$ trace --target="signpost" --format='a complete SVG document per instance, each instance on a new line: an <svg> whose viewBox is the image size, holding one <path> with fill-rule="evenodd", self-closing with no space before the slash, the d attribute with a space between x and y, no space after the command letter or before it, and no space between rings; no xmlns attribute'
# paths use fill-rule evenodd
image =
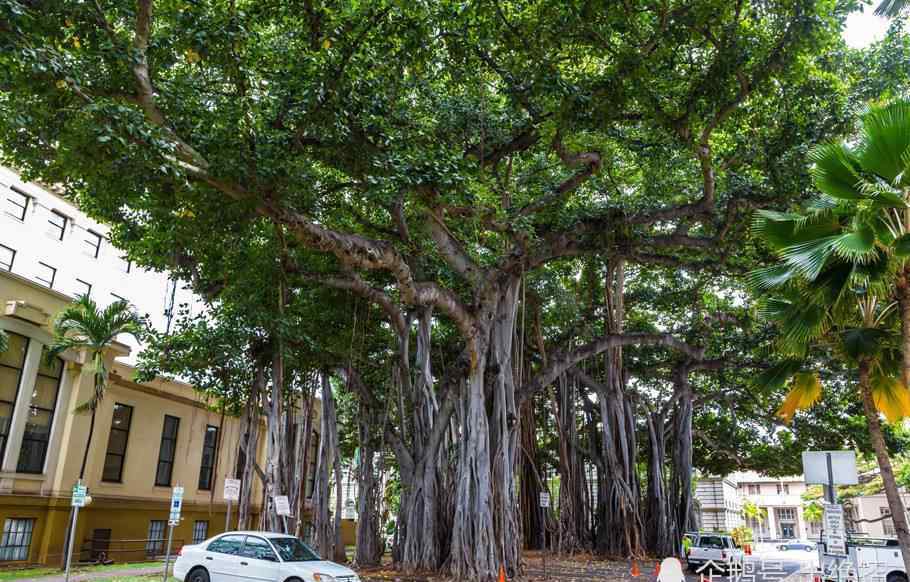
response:
<svg viewBox="0 0 910 582"><path fill-rule="evenodd" d="M74 511L66 549L65 572L65 581L69 582L73 548L79 509L91 502L91 498L87 494L87 487L82 485L81 481L73 487L71 501L71 505Z"/></svg>
<svg viewBox="0 0 910 582"><path fill-rule="evenodd" d="M830 555L841 557L847 557L846 542L846 536L844 522L844 511L842 505L832 504L826 504L824 511L824 524L826 551Z"/></svg>
<svg viewBox="0 0 910 582"><path fill-rule="evenodd" d="M841 581L841 560L847 556L843 506L837 504L835 485L858 484L855 453L851 451L805 451L802 455L805 483L810 484L823 484L825 492L825 505L823 526L824 540L824 554L834 558L836 580Z"/></svg>
<svg viewBox="0 0 910 582"><path fill-rule="evenodd" d="M179 524L180 520L183 502L184 488L180 486L173 487L168 526L168 534L165 564L163 578L163 582L167 582L169 566L170 566L170 555L173 537L173 528Z"/></svg>
<svg viewBox="0 0 910 582"><path fill-rule="evenodd" d="M287 517L292 516L288 496L275 496L274 499L276 514L282 516L284 525L285 533L288 533L287 522Z"/></svg>
<svg viewBox="0 0 910 582"><path fill-rule="evenodd" d="M240 496L241 482L239 479L226 478L224 484L223 498L227 501L227 513L226 518L225 531L230 531L232 502L239 501Z"/></svg>
<svg viewBox="0 0 910 582"><path fill-rule="evenodd" d="M546 510L550 507L551 501L549 492L541 492L539 496L539 505L541 509L541 548L542 562L544 574L544 579L548 579L546 560Z"/></svg>

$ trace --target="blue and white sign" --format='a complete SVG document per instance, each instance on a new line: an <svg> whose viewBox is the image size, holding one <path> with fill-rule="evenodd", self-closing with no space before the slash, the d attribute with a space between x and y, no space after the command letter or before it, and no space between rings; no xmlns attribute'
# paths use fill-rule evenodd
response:
<svg viewBox="0 0 910 582"><path fill-rule="evenodd" d="M178 486L173 488L170 510L170 516L169 521L179 521L182 509L184 491L183 487Z"/></svg>
<svg viewBox="0 0 910 582"><path fill-rule="evenodd" d="M73 487L71 505L74 507L84 507L86 504L87 491L87 487L83 485L77 485Z"/></svg>

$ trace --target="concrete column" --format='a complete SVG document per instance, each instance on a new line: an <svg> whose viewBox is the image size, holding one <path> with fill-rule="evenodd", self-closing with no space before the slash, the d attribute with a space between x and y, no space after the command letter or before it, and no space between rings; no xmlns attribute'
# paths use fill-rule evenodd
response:
<svg viewBox="0 0 910 582"><path fill-rule="evenodd" d="M768 537L772 539L779 537L778 536L776 518L775 514L774 507L767 507L768 519L768 526L769 528Z"/></svg>
<svg viewBox="0 0 910 582"><path fill-rule="evenodd" d="M46 345L30 337L11 422L10 431L2 464L2 472L11 473L16 471L21 446L28 417L32 395L36 382L43 350Z"/></svg>

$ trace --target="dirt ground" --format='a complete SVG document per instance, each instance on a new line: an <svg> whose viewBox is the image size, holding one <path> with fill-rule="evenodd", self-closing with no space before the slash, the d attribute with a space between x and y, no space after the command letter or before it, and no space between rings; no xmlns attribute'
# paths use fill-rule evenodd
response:
<svg viewBox="0 0 910 582"><path fill-rule="evenodd" d="M560 557L548 553L545 557L539 552L525 552L524 557L524 574L521 580L525 582L538 582L551 581L555 582L594 581L634 580L638 582L653 582L656 578L657 560L636 561L637 576L633 576L633 566L631 562L613 561L597 559L592 559L590 555L580 555L569 557ZM446 579L438 576L418 575L408 575L389 569L360 570L361 579L367 582L441 582Z"/></svg>

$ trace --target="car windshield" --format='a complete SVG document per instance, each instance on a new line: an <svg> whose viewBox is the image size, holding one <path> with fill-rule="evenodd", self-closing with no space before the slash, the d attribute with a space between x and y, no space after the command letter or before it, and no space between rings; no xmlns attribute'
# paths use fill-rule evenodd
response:
<svg viewBox="0 0 910 582"><path fill-rule="evenodd" d="M300 540L292 537L280 537L276 538L271 538L270 540L278 552L282 560L286 562L295 562L318 561L322 560L316 553Z"/></svg>

